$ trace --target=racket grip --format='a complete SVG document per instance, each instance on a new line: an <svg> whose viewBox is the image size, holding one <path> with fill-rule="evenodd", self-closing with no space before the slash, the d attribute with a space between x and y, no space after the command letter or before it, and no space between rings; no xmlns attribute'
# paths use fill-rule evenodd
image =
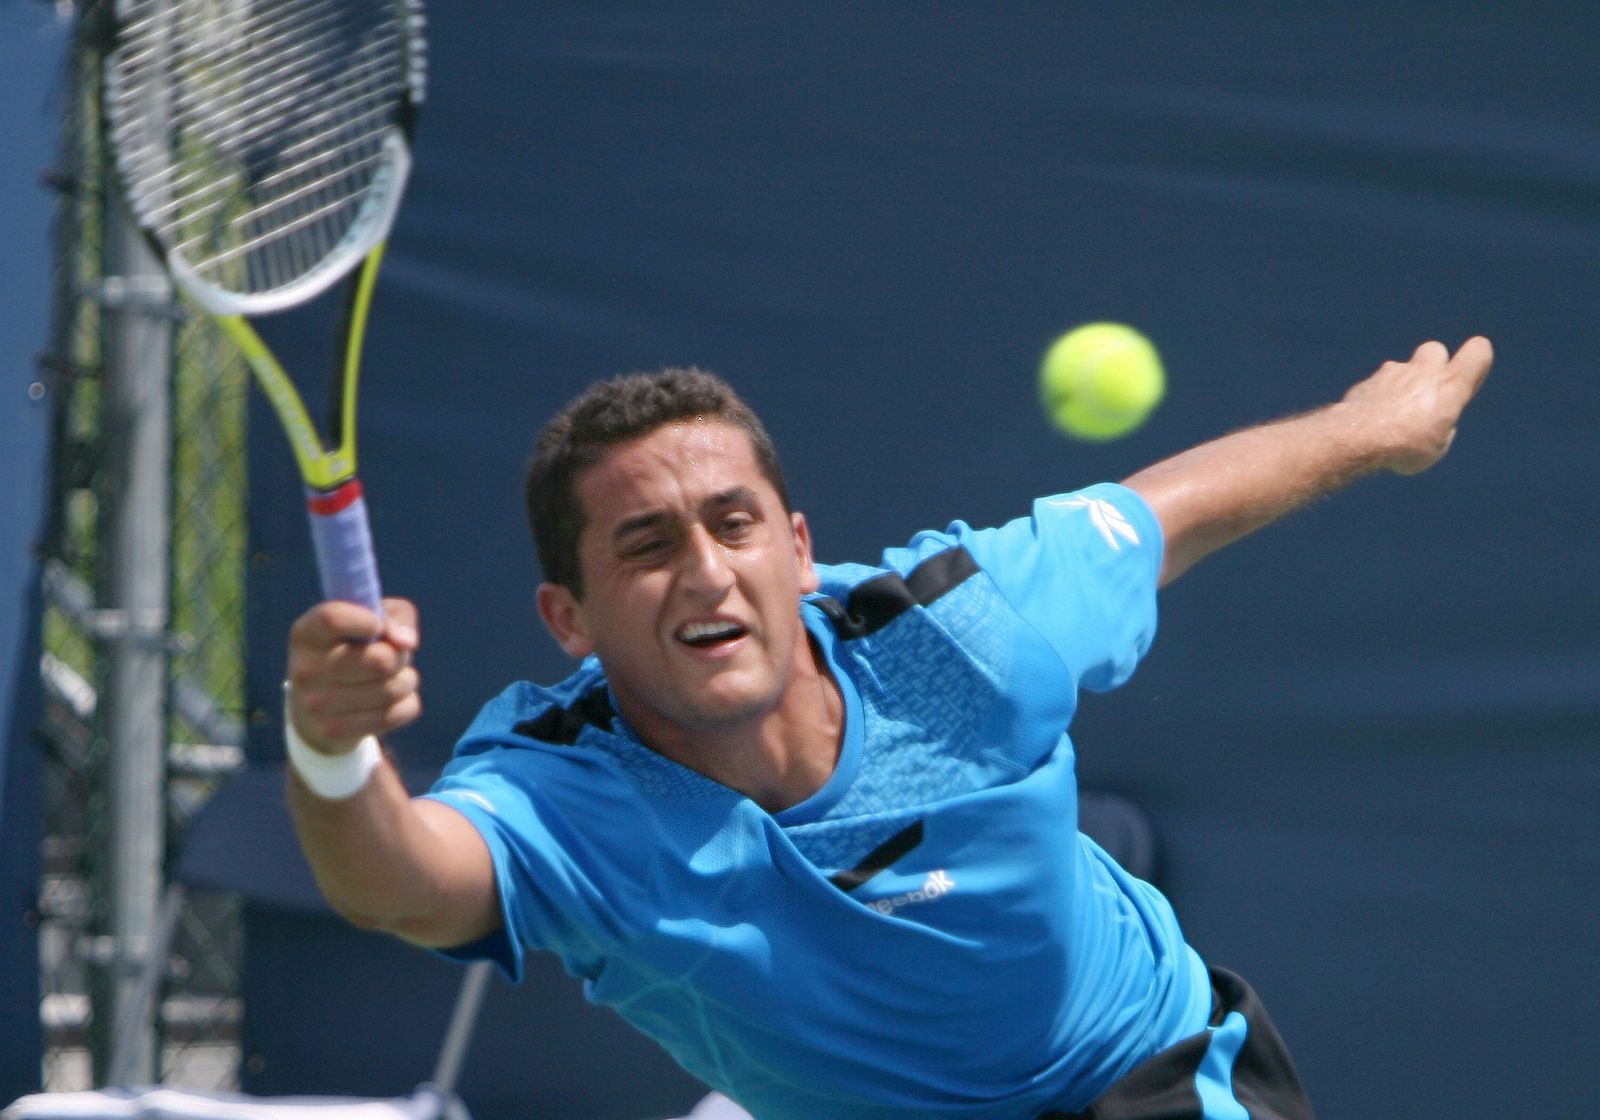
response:
<svg viewBox="0 0 1600 1120"><path fill-rule="evenodd" d="M307 505L314 547L324 598L355 602L382 616L380 586L365 502L359 480L352 479L331 491L307 490Z"/></svg>

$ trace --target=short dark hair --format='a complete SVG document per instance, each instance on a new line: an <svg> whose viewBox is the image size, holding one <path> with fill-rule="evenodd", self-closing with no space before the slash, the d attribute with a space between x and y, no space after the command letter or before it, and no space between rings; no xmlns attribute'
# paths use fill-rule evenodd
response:
<svg viewBox="0 0 1600 1120"><path fill-rule="evenodd" d="M545 580L565 587L580 599L584 595L577 547L586 519L576 488L578 477L616 445L648 435L668 423L690 419L722 421L747 433L760 471L776 491L785 512L792 512L787 488L772 440L756 414L723 379L695 367L626 374L597 382L558 413L541 431L525 476L525 500L538 558Z"/></svg>

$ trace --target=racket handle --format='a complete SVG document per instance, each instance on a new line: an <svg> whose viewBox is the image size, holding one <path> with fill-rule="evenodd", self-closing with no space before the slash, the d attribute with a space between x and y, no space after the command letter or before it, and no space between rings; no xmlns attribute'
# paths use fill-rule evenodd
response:
<svg viewBox="0 0 1600 1120"><path fill-rule="evenodd" d="M381 593L365 502L359 480L351 479L330 492L307 490L307 505L314 547L324 598L355 602L382 616Z"/></svg>

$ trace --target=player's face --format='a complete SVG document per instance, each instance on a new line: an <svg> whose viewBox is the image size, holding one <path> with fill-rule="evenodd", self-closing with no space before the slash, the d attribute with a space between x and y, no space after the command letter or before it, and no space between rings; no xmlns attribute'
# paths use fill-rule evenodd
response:
<svg viewBox="0 0 1600 1120"><path fill-rule="evenodd" d="M804 517L785 512L775 489L761 472L746 433L720 421L675 422L616 448L578 478L577 490L587 520L578 545L585 598L547 584L540 590L541 613L562 646L573 656L599 655L625 717L643 737L734 729L774 710L790 683L797 658L811 656L797 602L818 586Z"/></svg>

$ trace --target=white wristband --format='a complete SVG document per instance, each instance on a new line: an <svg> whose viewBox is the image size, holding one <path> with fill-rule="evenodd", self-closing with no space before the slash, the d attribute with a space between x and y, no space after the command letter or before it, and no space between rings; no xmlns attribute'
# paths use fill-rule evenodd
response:
<svg viewBox="0 0 1600 1120"><path fill-rule="evenodd" d="M313 749L299 735L285 707L284 734L289 762L295 771L312 791L324 800L341 800L349 798L363 788L382 759L382 751L376 738L370 735L363 738L352 751L338 755L329 755Z"/></svg>

